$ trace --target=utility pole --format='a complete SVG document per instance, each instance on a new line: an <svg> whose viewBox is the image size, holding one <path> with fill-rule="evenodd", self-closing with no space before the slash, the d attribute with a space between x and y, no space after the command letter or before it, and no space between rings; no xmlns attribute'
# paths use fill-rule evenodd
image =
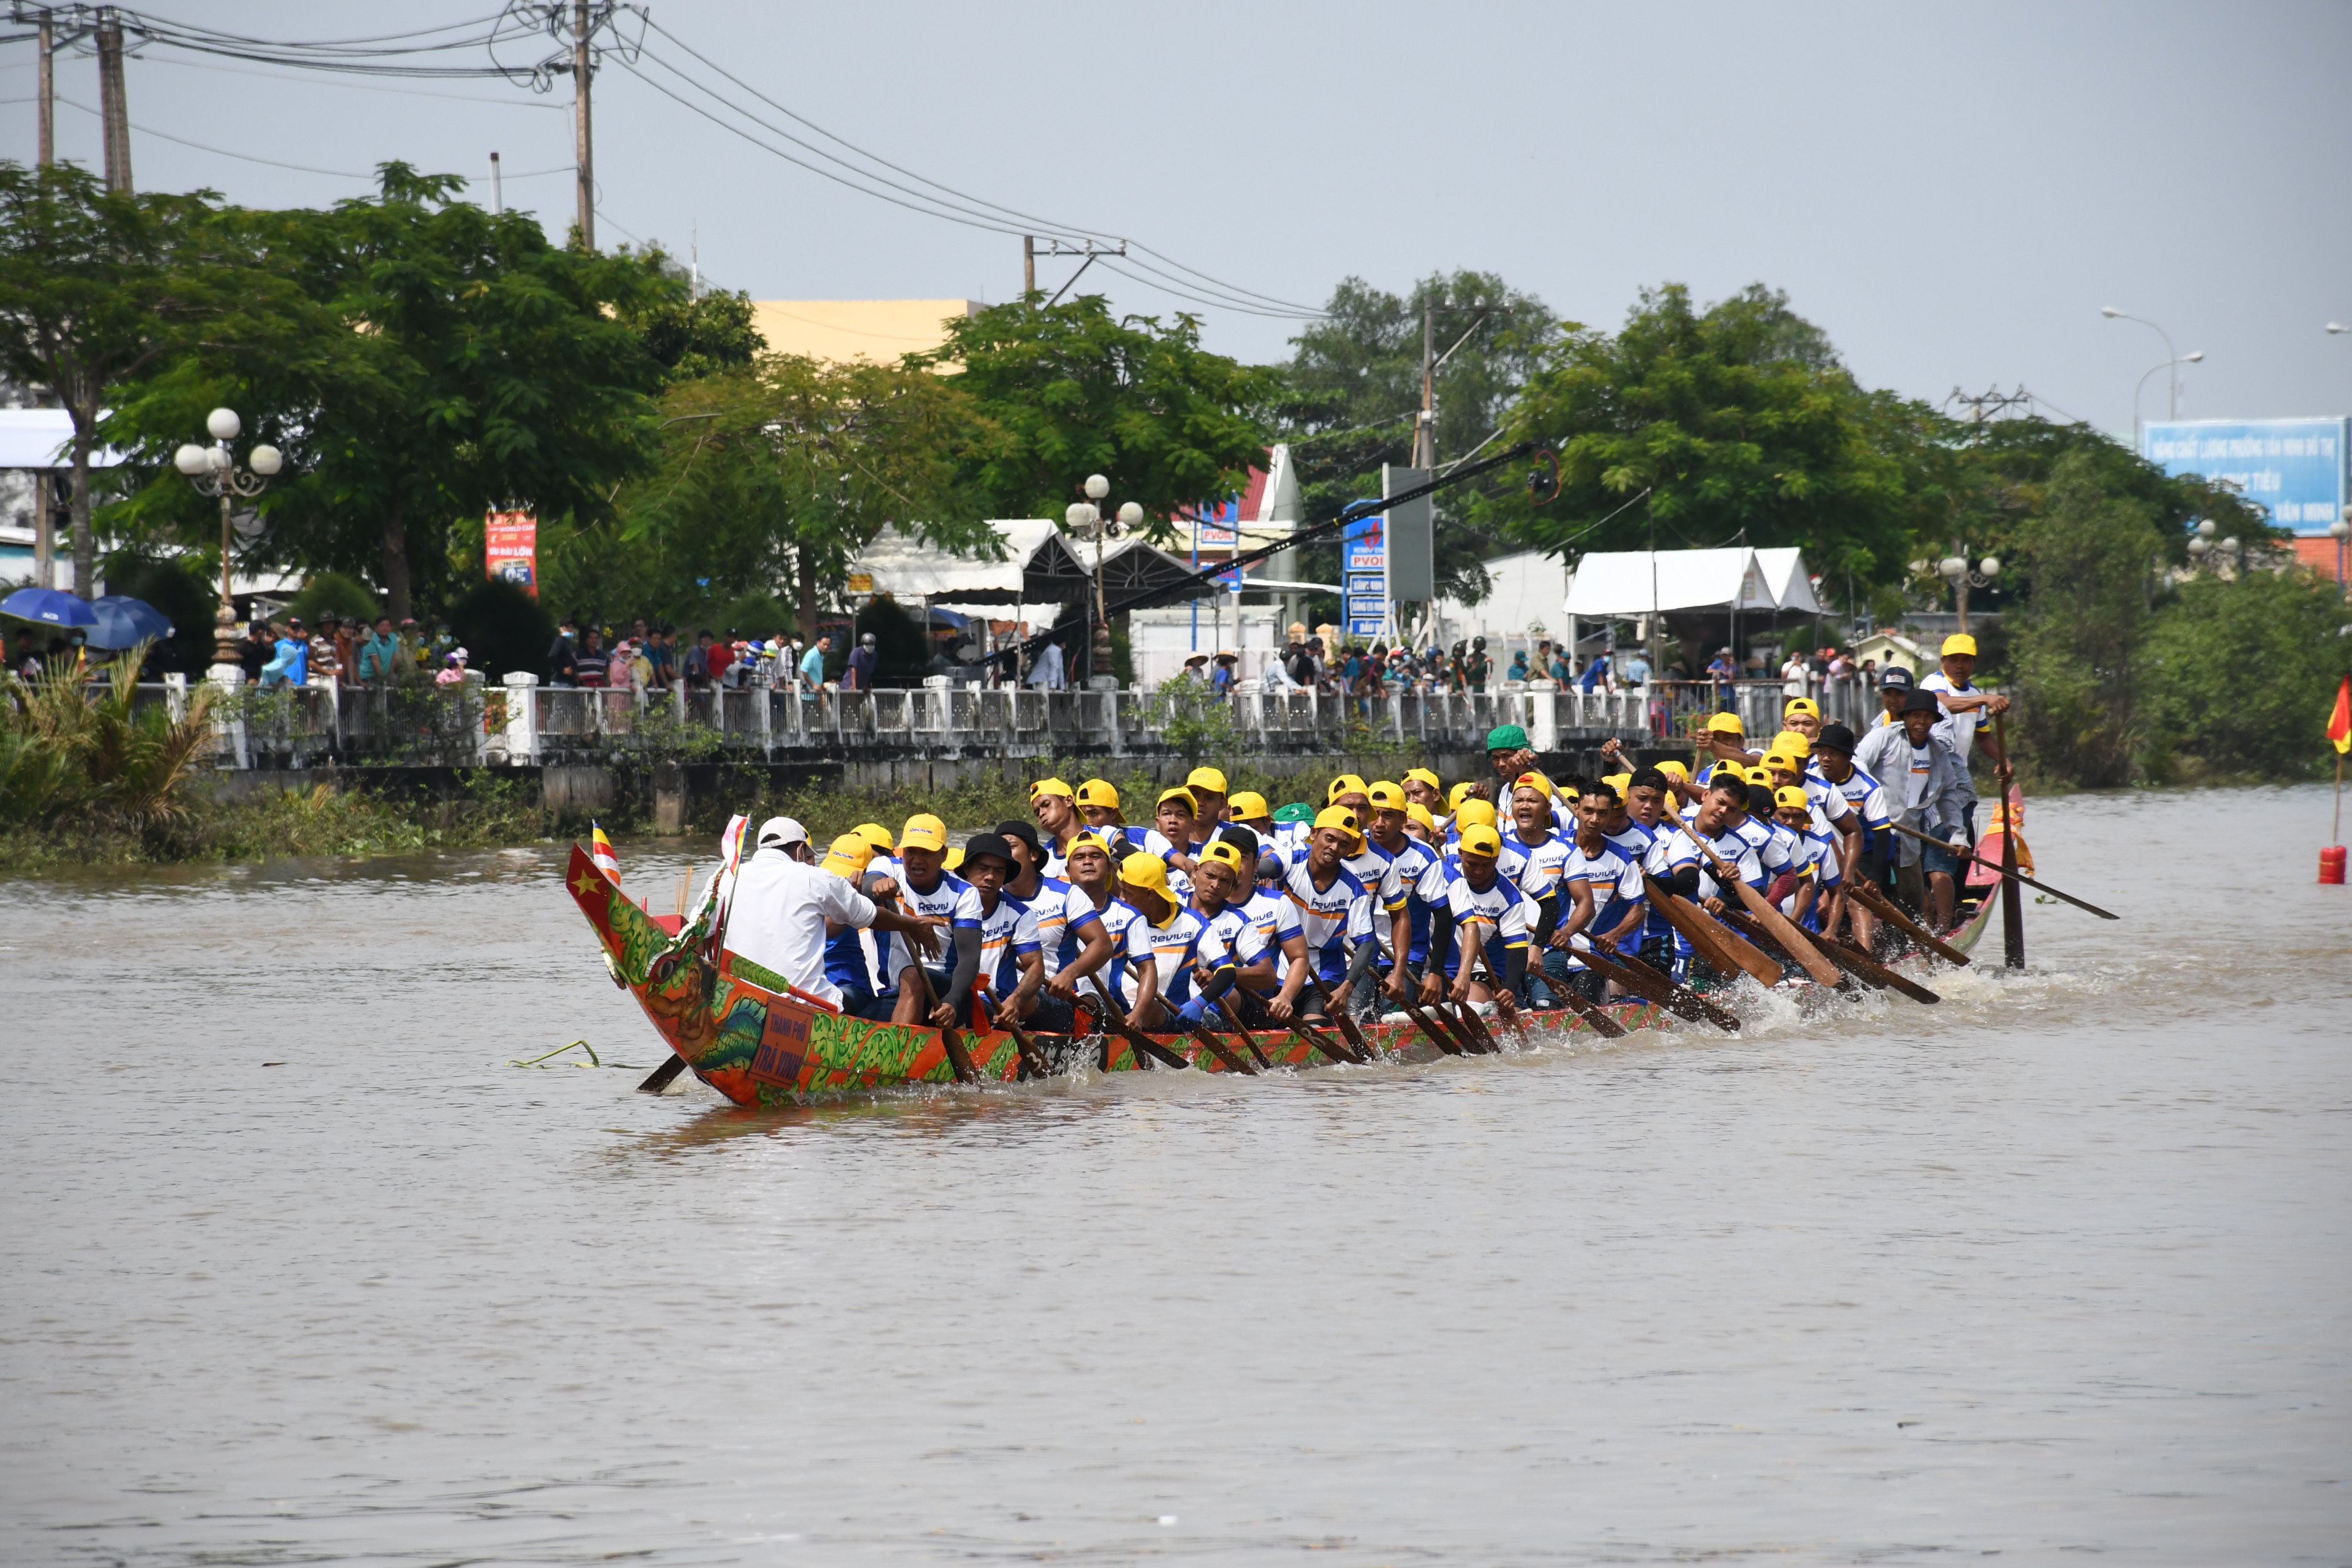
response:
<svg viewBox="0 0 2352 1568"><path fill-rule="evenodd" d="M1035 240L1034 236L1024 234L1024 297L1035 291Z"/></svg>
<svg viewBox="0 0 2352 1568"><path fill-rule="evenodd" d="M130 135L123 69L123 36L120 17L112 6L100 8L94 35L99 63L105 183L110 193L128 195L132 191Z"/></svg>
<svg viewBox="0 0 2352 1568"><path fill-rule="evenodd" d="M575 83L575 148L577 191L577 225L583 247L592 253L595 248L591 85L591 0L573 0L572 73Z"/></svg>
<svg viewBox="0 0 2352 1568"><path fill-rule="evenodd" d="M54 84L55 26L52 13L46 7L39 12L37 21L37 146L38 165L46 167L55 163L54 131ZM40 586L50 586L45 577Z"/></svg>
<svg viewBox="0 0 2352 1568"><path fill-rule="evenodd" d="M1433 300L1425 298L1423 307L1423 401L1417 425L1413 467L1433 472L1435 466L1434 423L1434 352Z"/></svg>

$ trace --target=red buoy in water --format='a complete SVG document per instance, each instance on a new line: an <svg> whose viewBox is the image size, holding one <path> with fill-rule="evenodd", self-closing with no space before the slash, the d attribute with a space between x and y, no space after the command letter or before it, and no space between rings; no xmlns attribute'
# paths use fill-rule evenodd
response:
<svg viewBox="0 0 2352 1568"><path fill-rule="evenodd" d="M2318 880L2321 885L2345 885L2347 880L2347 846L2332 846L2324 847L2320 851Z"/></svg>

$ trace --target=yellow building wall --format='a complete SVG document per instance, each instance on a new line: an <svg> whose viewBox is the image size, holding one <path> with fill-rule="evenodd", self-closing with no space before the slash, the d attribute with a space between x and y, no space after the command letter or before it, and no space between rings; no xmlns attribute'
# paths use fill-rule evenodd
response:
<svg viewBox="0 0 2352 1568"><path fill-rule="evenodd" d="M947 340L946 321L971 315L978 307L966 300L782 300L752 302L753 322L771 351L837 363L863 360L887 364L903 355L936 348Z"/></svg>

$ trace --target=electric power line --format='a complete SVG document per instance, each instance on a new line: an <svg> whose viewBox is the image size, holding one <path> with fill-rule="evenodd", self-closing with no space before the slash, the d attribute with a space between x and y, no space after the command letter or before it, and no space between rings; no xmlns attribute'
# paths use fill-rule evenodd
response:
<svg viewBox="0 0 2352 1568"><path fill-rule="evenodd" d="M211 146L150 127L133 122L132 128L143 135L150 135L187 147L216 155L283 169L364 183L373 184L378 176L373 173L363 174L324 169L247 154ZM99 110L59 93L55 101L100 119Z"/></svg>

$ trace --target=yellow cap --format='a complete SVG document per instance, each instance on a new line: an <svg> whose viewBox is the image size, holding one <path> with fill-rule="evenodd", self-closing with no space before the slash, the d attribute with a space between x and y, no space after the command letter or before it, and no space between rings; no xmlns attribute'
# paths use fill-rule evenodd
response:
<svg viewBox="0 0 2352 1568"><path fill-rule="evenodd" d="M894 841L889 830L877 823L868 822L857 826L853 831L863 837L875 848L886 851L894 850Z"/></svg>
<svg viewBox="0 0 2352 1568"><path fill-rule="evenodd" d="M1086 780L1075 793L1075 802L1080 806L1095 806L1116 810L1119 807L1120 802L1118 789L1107 781L1097 778Z"/></svg>
<svg viewBox="0 0 2352 1568"><path fill-rule="evenodd" d="M1944 639L1940 650L1941 657L1966 656L1972 658L1978 656L1978 646L1973 637L1968 634L1955 634Z"/></svg>
<svg viewBox="0 0 2352 1568"><path fill-rule="evenodd" d="M1475 797L1464 801L1454 815L1454 824L1457 829L1465 831L1474 826L1495 826L1497 819L1496 808L1492 803Z"/></svg>
<svg viewBox="0 0 2352 1568"><path fill-rule="evenodd" d="M1630 786L1632 777L1632 773L1624 773L1603 776L1601 782L1618 794L1622 799Z"/></svg>
<svg viewBox="0 0 2352 1568"><path fill-rule="evenodd" d="M1425 805L1418 802L1407 804L1405 810L1409 821L1418 823L1425 829L1433 833L1435 829L1435 820Z"/></svg>
<svg viewBox="0 0 2352 1568"><path fill-rule="evenodd" d="M1139 853L1130 855L1119 862L1118 869L1121 881L1127 888L1147 889L1165 896L1168 889L1166 868L1159 857Z"/></svg>
<svg viewBox="0 0 2352 1568"><path fill-rule="evenodd" d="M1472 798L1475 784L1471 780L1455 784L1447 795L1448 811L1459 811L1465 801Z"/></svg>
<svg viewBox="0 0 2352 1568"><path fill-rule="evenodd" d="M1774 736L1770 751L1785 752L1800 760L1809 756L1813 742L1801 731L1787 730Z"/></svg>
<svg viewBox="0 0 2352 1568"><path fill-rule="evenodd" d="M1202 861L1214 861L1239 872L1244 869L1244 855L1239 846L1224 838L1217 838L1203 847L1200 858Z"/></svg>
<svg viewBox="0 0 2352 1568"><path fill-rule="evenodd" d="M965 859L965 850L963 847L958 846L949 849L942 860L942 869L952 872L960 868Z"/></svg>
<svg viewBox="0 0 2352 1568"><path fill-rule="evenodd" d="M1156 805L1163 805L1172 801L1181 802L1189 814L1197 815L1199 808L1197 799L1188 789L1179 786L1165 790L1158 796Z"/></svg>
<svg viewBox="0 0 2352 1568"><path fill-rule="evenodd" d="M1738 714L1729 712L1717 712L1709 718L1706 727L1709 731L1739 735L1744 734L1743 725Z"/></svg>
<svg viewBox="0 0 2352 1568"><path fill-rule="evenodd" d="M1444 786L1441 779L1434 772L1426 768L1417 767L1407 771L1403 777L1406 782L1420 781L1433 790L1443 793Z"/></svg>
<svg viewBox="0 0 2352 1568"><path fill-rule="evenodd" d="M1775 790L1774 798L1776 805L1780 807L1810 811L1810 801L1806 792L1801 787L1793 785L1783 785Z"/></svg>
<svg viewBox="0 0 2352 1568"><path fill-rule="evenodd" d="M1064 856L1066 866L1069 858L1083 851L1091 851L1102 854L1108 860L1112 854L1105 838L1090 831L1078 833L1073 837Z"/></svg>
<svg viewBox="0 0 2352 1568"><path fill-rule="evenodd" d="M1407 803L1402 786L1387 780L1372 783L1368 792L1370 805L1376 809L1403 810Z"/></svg>
<svg viewBox="0 0 2352 1568"><path fill-rule="evenodd" d="M919 814L908 817L901 831L899 847L945 850L948 842L944 824L936 816Z"/></svg>
<svg viewBox="0 0 2352 1568"><path fill-rule="evenodd" d="M1032 801L1042 795L1056 795L1066 798L1073 797L1075 793L1071 785L1058 777L1048 777L1034 782L1030 785L1029 795Z"/></svg>
<svg viewBox="0 0 2352 1568"><path fill-rule="evenodd" d="M1751 784L1760 784L1770 788L1775 783L1767 768L1761 765L1755 765L1743 770L1733 770Z"/></svg>
<svg viewBox="0 0 2352 1568"><path fill-rule="evenodd" d="M1767 752L1762 759L1761 769L1767 772L1776 771L1794 773L1802 772L1801 761L1777 747L1773 751Z"/></svg>
<svg viewBox="0 0 2352 1568"><path fill-rule="evenodd" d="M1490 857L1497 855L1501 847L1500 837L1493 826L1486 825L1474 825L1463 829L1457 848L1460 854Z"/></svg>
<svg viewBox="0 0 2352 1568"><path fill-rule="evenodd" d="M1654 764L1657 771L1671 779L1688 782L1690 777L1687 767L1676 760L1670 759Z"/></svg>
<svg viewBox="0 0 2352 1568"><path fill-rule="evenodd" d="M1530 770L1517 776L1513 784L1513 790L1530 789L1543 795L1548 800L1555 793L1553 784L1548 776L1538 771Z"/></svg>
<svg viewBox="0 0 2352 1568"><path fill-rule="evenodd" d="M853 832L839 836L834 839L822 864L822 870L853 880L863 872L872 857L875 846L858 833Z"/></svg>
<svg viewBox="0 0 2352 1568"><path fill-rule="evenodd" d="M1227 780L1221 771L1206 766L1193 769L1188 775L1186 782L1187 785L1198 789L1203 789L1221 795L1227 793Z"/></svg>
<svg viewBox="0 0 2352 1568"><path fill-rule="evenodd" d="M1313 825L1314 829L1337 828L1352 838L1360 837L1360 825L1354 809L1336 805L1328 806L1316 816Z"/></svg>
<svg viewBox="0 0 2352 1568"><path fill-rule="evenodd" d="M1327 791L1327 804L1335 803L1347 794L1363 794L1367 792L1367 784L1360 776L1350 773L1340 774L1331 782Z"/></svg>
<svg viewBox="0 0 2352 1568"><path fill-rule="evenodd" d="M1235 792L1227 797L1228 815L1235 821L1252 821L1269 818L1270 808L1264 795L1255 792Z"/></svg>
<svg viewBox="0 0 2352 1568"><path fill-rule="evenodd" d="M1811 698L1798 697L1788 700L1784 706L1784 716L1801 713L1819 718L1821 714L1818 703Z"/></svg>

